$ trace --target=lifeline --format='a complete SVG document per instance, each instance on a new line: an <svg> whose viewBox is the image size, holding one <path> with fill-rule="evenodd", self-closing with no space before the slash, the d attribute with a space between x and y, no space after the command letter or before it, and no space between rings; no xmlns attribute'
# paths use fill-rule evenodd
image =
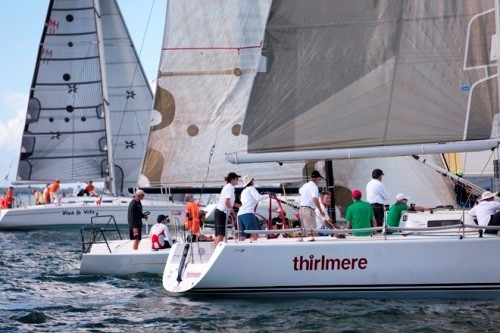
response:
<svg viewBox="0 0 500 333"><path fill-rule="evenodd" d="M323 254L320 259L314 259L314 256L310 256L309 258L305 258L302 256L293 258L293 268L295 271L310 270L351 270L358 269L363 270L367 268L368 262L367 258L346 258L342 259L336 258L327 258Z"/></svg>

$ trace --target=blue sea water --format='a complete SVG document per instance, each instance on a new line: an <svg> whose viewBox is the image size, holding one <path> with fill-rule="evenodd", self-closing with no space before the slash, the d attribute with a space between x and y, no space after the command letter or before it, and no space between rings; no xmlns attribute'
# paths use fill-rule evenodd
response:
<svg viewBox="0 0 500 333"><path fill-rule="evenodd" d="M142 274L124 277L79 276L79 268L81 248L79 231L48 231L0 232L0 332L122 332L126 331L149 332L153 331L192 332L206 331L223 332L384 332L446 332L497 331L500 323L500 301L493 299L476 300L462 299L348 299L282 298L227 298L208 296L181 296L169 294L162 288L160 276Z"/></svg>

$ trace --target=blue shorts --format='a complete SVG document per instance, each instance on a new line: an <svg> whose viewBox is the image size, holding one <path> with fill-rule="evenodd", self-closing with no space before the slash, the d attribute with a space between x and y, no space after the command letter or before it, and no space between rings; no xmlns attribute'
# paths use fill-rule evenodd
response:
<svg viewBox="0 0 500 333"><path fill-rule="evenodd" d="M248 214L243 214L238 216L238 227L239 235L241 236L245 236L244 230L260 230L258 220L255 214L253 213L246 213Z"/></svg>

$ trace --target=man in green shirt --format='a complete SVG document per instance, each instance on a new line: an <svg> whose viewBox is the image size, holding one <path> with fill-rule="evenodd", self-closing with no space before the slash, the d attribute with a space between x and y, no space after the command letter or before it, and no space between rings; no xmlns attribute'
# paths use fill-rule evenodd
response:
<svg viewBox="0 0 500 333"><path fill-rule="evenodd" d="M354 202L348 206L346 211L347 229L358 229L376 227L377 225L374 215L373 207L368 203L361 200L362 194L360 190L356 189L352 191L351 196ZM352 235L357 236L369 236L373 234L369 230L364 232L353 232Z"/></svg>
<svg viewBox="0 0 500 333"><path fill-rule="evenodd" d="M389 211L386 218L386 222L387 226L392 227L398 227L401 218L402 212L409 210L408 203L409 197L402 193L398 193L396 197L396 203L390 207ZM426 209L420 206L416 206L412 210L419 211L423 211Z"/></svg>

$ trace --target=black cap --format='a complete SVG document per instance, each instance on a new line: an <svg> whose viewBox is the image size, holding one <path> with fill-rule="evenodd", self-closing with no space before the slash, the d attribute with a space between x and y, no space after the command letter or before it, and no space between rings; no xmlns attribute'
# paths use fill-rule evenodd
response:
<svg viewBox="0 0 500 333"><path fill-rule="evenodd" d="M241 176L236 174L237 173L231 172L225 177L226 182L227 181L228 182L232 180L232 179L236 179L241 178Z"/></svg>
<svg viewBox="0 0 500 333"><path fill-rule="evenodd" d="M311 178L324 178L318 171L314 170L311 174Z"/></svg>
<svg viewBox="0 0 500 333"><path fill-rule="evenodd" d="M168 218L168 216L161 214L159 216L158 214L157 221L157 222L161 222L166 219Z"/></svg>
<svg viewBox="0 0 500 333"><path fill-rule="evenodd" d="M372 178L375 178L373 179L380 177L382 175L384 175L383 171L380 169L374 169L372 172Z"/></svg>

